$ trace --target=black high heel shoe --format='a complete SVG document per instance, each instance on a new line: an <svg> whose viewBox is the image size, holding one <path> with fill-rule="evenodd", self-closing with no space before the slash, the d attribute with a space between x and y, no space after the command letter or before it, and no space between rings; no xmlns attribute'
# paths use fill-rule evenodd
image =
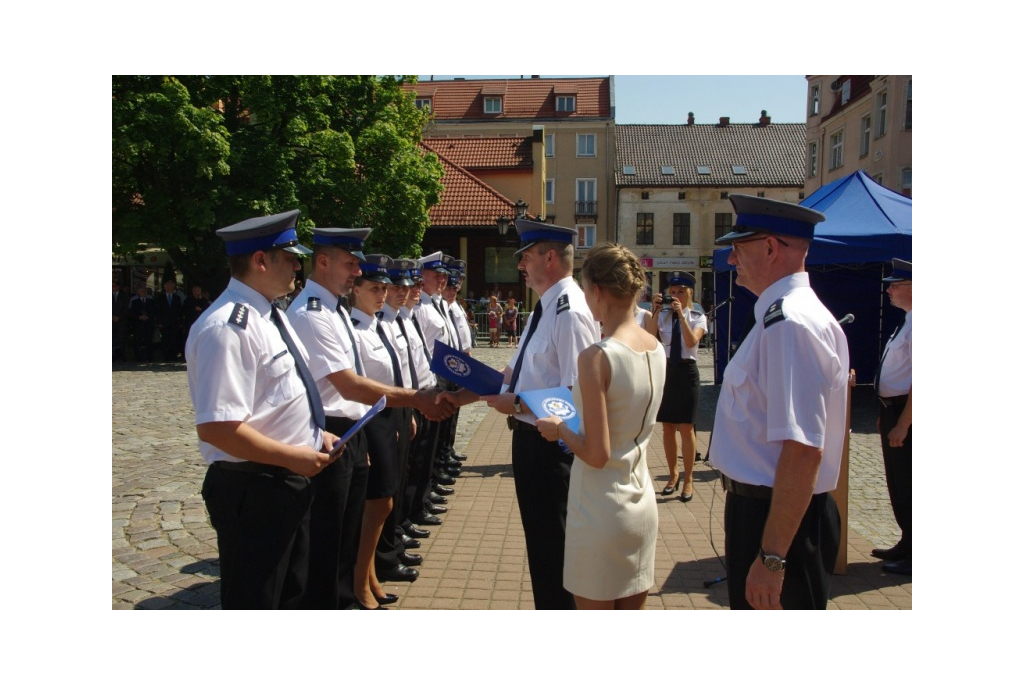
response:
<svg viewBox="0 0 1024 685"><path fill-rule="evenodd" d="M693 494L693 486L691 480L690 491L688 495L684 489L680 496L680 500L683 502L688 502L692 500L694 495Z"/></svg>
<svg viewBox="0 0 1024 685"><path fill-rule="evenodd" d="M669 496L675 493L679 486L681 479L680 475L676 480L675 484L670 486L666 486L661 493L662 496Z"/></svg>
<svg viewBox="0 0 1024 685"><path fill-rule="evenodd" d="M380 605L385 605L392 604L398 601L399 597L396 595L391 593L387 593L383 596L374 596Z"/></svg>

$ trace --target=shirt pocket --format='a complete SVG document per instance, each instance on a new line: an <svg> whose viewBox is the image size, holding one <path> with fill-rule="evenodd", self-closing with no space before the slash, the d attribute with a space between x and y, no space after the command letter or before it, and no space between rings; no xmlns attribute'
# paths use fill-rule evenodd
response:
<svg viewBox="0 0 1024 685"><path fill-rule="evenodd" d="M272 358L265 366L265 372L267 376L267 402L273 406L279 406L293 399L300 394L304 393L305 389L295 367L295 360L287 350L283 350Z"/></svg>
<svg viewBox="0 0 1024 685"><path fill-rule="evenodd" d="M749 417L748 410L751 394L752 384L745 370L737 364L731 363L725 368L718 406L718 410L724 411L728 417L737 421L746 421Z"/></svg>

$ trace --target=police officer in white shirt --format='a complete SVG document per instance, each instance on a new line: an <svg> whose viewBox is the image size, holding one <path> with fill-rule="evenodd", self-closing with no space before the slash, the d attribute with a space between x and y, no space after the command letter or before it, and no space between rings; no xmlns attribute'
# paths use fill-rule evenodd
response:
<svg viewBox="0 0 1024 685"><path fill-rule="evenodd" d="M562 585L568 488L573 455L565 453L557 443L545 440L534 426L536 418L518 397L517 392L564 386L572 388L577 382L577 358L582 351L600 339L600 327L594 320L581 289L572 277L576 229L522 219L515 223L523 246L516 253L527 285L538 295L539 301L527 321L520 346L505 370L506 393L481 398L498 411L509 415L508 422L513 433L512 458L517 497L526 539L535 609L575 609L574 597ZM456 398L460 404L476 397L463 388Z"/></svg>
<svg viewBox="0 0 1024 685"><path fill-rule="evenodd" d="M906 312L904 321L894 332L885 346L877 374L876 391L881 407L878 421L887 485L895 519L901 530L901 539L894 547L874 549L872 555L886 561L883 571L911 576L912 529L912 454L912 262L893 258L891 275L883 279L892 305Z"/></svg>
<svg viewBox="0 0 1024 685"><path fill-rule="evenodd" d="M731 608L767 609L825 609L839 544L839 514L830 492L837 485L845 435L849 359L846 337L832 314L824 307L810 287L804 263L817 224L825 218L823 214L791 203L742 195L729 196L737 213L734 231L715 241L733 247L728 262L736 267L736 282L758 296L754 309L756 322L725 369L716 414L710 451L712 465L721 472L727 493L725 508L727 573Z"/></svg>
<svg viewBox="0 0 1024 685"><path fill-rule="evenodd" d="M309 513L313 492L310 480L333 461L327 451L337 438L323 429L323 405L306 364L306 352L281 313L270 302L292 290L299 265L296 255L311 252L298 244L295 227L300 211L294 210L271 216L251 219L216 231L226 244L232 278L227 288L192 326L185 350L190 393L195 411L200 451L209 468L201 490L218 537L222 608L299 608L306 586L309 544Z"/></svg>

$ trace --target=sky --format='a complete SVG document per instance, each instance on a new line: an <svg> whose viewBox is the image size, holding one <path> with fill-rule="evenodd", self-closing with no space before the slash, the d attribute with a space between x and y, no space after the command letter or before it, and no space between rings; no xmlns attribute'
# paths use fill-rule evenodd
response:
<svg viewBox="0 0 1024 685"><path fill-rule="evenodd" d="M694 113L696 124L718 123L721 116L728 116L733 123L754 123L759 119L761 110L766 110L774 123L804 123L806 119L806 96L807 82L803 75L779 76L738 76L614 75L616 124L686 124L688 111ZM467 76L466 79L495 78L521 78L518 75L482 76ZM450 80L456 76L434 76L434 80ZM430 76L421 76L420 80L429 80ZM541 76L548 79L556 76Z"/></svg>

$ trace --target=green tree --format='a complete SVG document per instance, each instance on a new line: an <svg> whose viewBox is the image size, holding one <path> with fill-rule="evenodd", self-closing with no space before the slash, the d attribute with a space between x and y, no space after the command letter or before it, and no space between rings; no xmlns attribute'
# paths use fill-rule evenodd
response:
<svg viewBox="0 0 1024 685"><path fill-rule="evenodd" d="M412 95L402 92L403 78L367 76L199 76L162 77L125 76L113 78L113 253L129 255L148 243L165 249L189 281L217 288L227 283L226 260L216 229L250 217L298 208L304 212L298 229L307 237L311 226L375 227L368 249L394 255L418 256L430 209L440 199L442 169L436 158L418 147L425 115L415 108Z"/></svg>

